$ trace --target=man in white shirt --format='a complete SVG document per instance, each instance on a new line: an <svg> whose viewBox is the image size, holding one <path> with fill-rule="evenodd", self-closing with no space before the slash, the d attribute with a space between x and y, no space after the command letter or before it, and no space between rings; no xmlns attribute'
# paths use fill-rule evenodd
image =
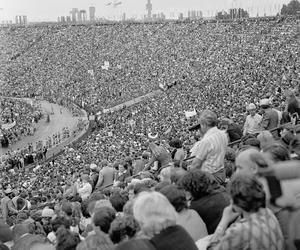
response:
<svg viewBox="0 0 300 250"><path fill-rule="evenodd" d="M92 191L92 186L89 182L89 176L87 174L83 174L81 178L82 179L82 183L77 183L77 192L82 199L83 200L85 200L91 195Z"/></svg>
<svg viewBox="0 0 300 250"><path fill-rule="evenodd" d="M210 173L213 174L217 181L222 184L224 183L226 177L224 165L224 159L228 144L228 138L226 132L218 129L217 126L218 120L216 114L211 111L207 110L202 112L199 119L200 129L203 137L198 144L196 148L193 149L191 156L195 156L192 163L189 167L190 170L197 169L201 169Z"/></svg>
<svg viewBox="0 0 300 250"><path fill-rule="evenodd" d="M251 103L247 108L250 114L247 117L244 126L243 134L244 136L248 134L253 135L260 133L262 129L261 128L262 116L256 113L256 108L255 104Z"/></svg>

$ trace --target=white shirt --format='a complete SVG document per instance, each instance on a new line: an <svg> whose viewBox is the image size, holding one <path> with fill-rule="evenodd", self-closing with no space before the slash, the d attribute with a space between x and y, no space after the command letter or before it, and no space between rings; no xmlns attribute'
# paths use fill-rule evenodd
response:
<svg viewBox="0 0 300 250"><path fill-rule="evenodd" d="M253 115L255 116L248 115L245 122L244 127L243 135L244 133L244 135L248 133L251 134L253 134L261 132L261 128L262 116L258 114Z"/></svg>
<svg viewBox="0 0 300 250"><path fill-rule="evenodd" d="M78 189L77 191L79 195L82 199L83 200L87 199L90 196L92 192L92 187L90 183L83 183Z"/></svg>
<svg viewBox="0 0 300 250"><path fill-rule="evenodd" d="M213 127L208 130L203 137L195 149L193 146L193 151L191 155L203 161L201 168L203 170L213 174L219 171L224 168L224 160L228 144L228 138L226 132L218 129L217 127Z"/></svg>

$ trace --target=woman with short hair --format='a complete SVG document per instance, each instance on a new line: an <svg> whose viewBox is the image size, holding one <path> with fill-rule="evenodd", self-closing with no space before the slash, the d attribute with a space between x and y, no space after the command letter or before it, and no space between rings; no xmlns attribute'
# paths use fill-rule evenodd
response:
<svg viewBox="0 0 300 250"><path fill-rule="evenodd" d="M164 250L168 249L177 250L197 250L197 247L191 237L181 226L177 225L178 214L165 196L157 192L142 192L136 199L134 203L133 210L134 216L140 224L142 233L149 238L150 242L155 246L156 250Z"/></svg>

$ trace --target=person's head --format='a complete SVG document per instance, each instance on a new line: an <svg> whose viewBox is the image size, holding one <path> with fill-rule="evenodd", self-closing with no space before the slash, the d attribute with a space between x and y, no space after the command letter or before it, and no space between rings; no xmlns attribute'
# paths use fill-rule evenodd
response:
<svg viewBox="0 0 300 250"><path fill-rule="evenodd" d="M88 183L89 181L89 175L85 174L82 174L81 177L83 183Z"/></svg>
<svg viewBox="0 0 300 250"><path fill-rule="evenodd" d="M159 180L162 182L166 182L171 183L171 176L173 167L165 167L167 168L163 168L160 172L158 176Z"/></svg>
<svg viewBox="0 0 300 250"><path fill-rule="evenodd" d="M182 189L181 189L174 185L168 185L160 190L159 192L163 194L169 201L174 207L175 209L178 213L182 211L187 208L187 203L185 191Z"/></svg>
<svg viewBox="0 0 300 250"><path fill-rule="evenodd" d="M114 244L117 244L125 240L133 238L140 229L140 228L139 224L134 217L130 215L125 215L127 216L122 216L118 217L112 222L110 227L109 234L111 239Z"/></svg>
<svg viewBox="0 0 300 250"><path fill-rule="evenodd" d="M235 162L236 168L236 172L244 171L252 174L257 172L257 169L260 167L267 167L268 165L266 160L263 156L263 154L259 152L256 148L249 148L245 150L240 152L237 157Z"/></svg>
<svg viewBox="0 0 300 250"><path fill-rule="evenodd" d="M253 174L244 171L234 174L229 185L229 190L233 203L234 210L238 212L242 212L253 213L257 212L261 208L265 208L266 204L266 196L264 191L263 186L257 178Z"/></svg>
<svg viewBox="0 0 300 250"><path fill-rule="evenodd" d="M63 226L67 229L69 229L71 224L71 223L70 219L68 219L64 216L59 216L55 217L52 221L51 219L51 224L53 232L55 233L58 229L59 228L62 226Z"/></svg>
<svg viewBox="0 0 300 250"><path fill-rule="evenodd" d="M189 172L181 178L181 179L178 184L179 187L184 189L186 192L187 199L190 200L192 199L197 200L207 195L209 195L215 190L219 187L219 185L213 175L207 172L197 169Z"/></svg>
<svg viewBox="0 0 300 250"><path fill-rule="evenodd" d="M116 216L116 211L113 209L109 207L102 207L102 208L97 210L94 215L93 218L93 222L94 226L100 228L101 231L107 234L108 234L111 223L115 218Z"/></svg>
<svg viewBox="0 0 300 250"><path fill-rule="evenodd" d="M182 148L182 142L179 138L175 138L171 140L169 144L170 146L177 149Z"/></svg>
<svg viewBox="0 0 300 250"><path fill-rule="evenodd" d="M124 206L128 200L128 195L124 192L114 192L109 199L112 205L117 212L122 212Z"/></svg>
<svg viewBox="0 0 300 250"><path fill-rule="evenodd" d="M277 142L270 144L263 149L263 154L266 159L272 163L275 163L281 161L285 161L290 160L290 157L288 149L283 145L280 143Z"/></svg>
<svg viewBox="0 0 300 250"><path fill-rule="evenodd" d="M96 234L86 237L85 240L81 241L76 248L76 250L113 250L114 248L113 244L110 239L109 236L100 231L96 231Z"/></svg>
<svg viewBox="0 0 300 250"><path fill-rule="evenodd" d="M128 168L128 163L125 161L121 161L120 163L119 161L118 167L118 171L121 173L125 172Z"/></svg>
<svg viewBox="0 0 300 250"><path fill-rule="evenodd" d="M213 112L209 110L206 110L201 113L199 118L200 130L202 134L204 134L211 128L217 126L218 122L217 115Z"/></svg>
<svg viewBox="0 0 300 250"><path fill-rule="evenodd" d="M136 199L133 206L133 212L135 219L139 222L142 232L146 235L150 237L158 233L162 230L168 227L176 224L177 219L178 215L174 208L165 196L157 192L142 192Z"/></svg>
<svg viewBox="0 0 300 250"><path fill-rule="evenodd" d="M250 103L247 108L251 116L254 116L256 112L256 107L254 103Z"/></svg>
<svg viewBox="0 0 300 250"><path fill-rule="evenodd" d="M56 250L67 250L65 249L71 250L75 250L80 241L80 239L78 235L73 233L69 230L67 229L63 226L62 226L57 230L56 234L57 240Z"/></svg>
<svg viewBox="0 0 300 250"><path fill-rule="evenodd" d="M258 134L257 139L259 140L260 144L260 148L263 149L268 145L274 142L274 138L272 134L270 133L272 132L270 132L266 130L267 131L263 131Z"/></svg>

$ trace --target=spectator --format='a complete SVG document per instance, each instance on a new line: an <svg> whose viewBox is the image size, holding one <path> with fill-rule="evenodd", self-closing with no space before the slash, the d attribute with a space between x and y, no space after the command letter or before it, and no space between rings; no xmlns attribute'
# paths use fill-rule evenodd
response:
<svg viewBox="0 0 300 250"><path fill-rule="evenodd" d="M154 245L157 250L170 249L178 250L182 249L187 249L196 250L197 248L190 235L180 226L176 225L176 222L178 217L177 213L174 208L169 202L166 197L159 193L155 192L144 192L139 195L135 201L133 209L134 216L140 224L142 232L150 238L150 242Z"/></svg>
<svg viewBox="0 0 300 250"><path fill-rule="evenodd" d="M205 224L201 218L197 213L195 210L189 209L188 209L186 197L184 190L181 190L172 184L161 189L159 192L166 196L171 204L173 205L178 214L177 224L181 226L188 232L195 242L200 239L208 235L207 230L207 229Z"/></svg>
<svg viewBox="0 0 300 250"><path fill-rule="evenodd" d="M212 234L216 228L218 224L221 219L223 209L228 206L230 202L229 197L225 191L224 187L221 187L212 175L206 172L197 169L192 171L188 173L179 181L178 185L186 191L187 199L190 203L189 208L195 210L199 215L205 223L207 228L208 234Z"/></svg>
<svg viewBox="0 0 300 250"><path fill-rule="evenodd" d="M284 243L282 233L278 221L272 212L266 206L266 199L262 184L252 175L240 173L234 176L230 185L230 194L233 201L233 204L225 208L223 214L222 218L214 234L208 247L208 249L238 249L242 248L255 249L284 249Z"/></svg>
<svg viewBox="0 0 300 250"><path fill-rule="evenodd" d="M192 163L189 169L194 169L198 168L213 174L216 179L220 184L224 183L226 178L224 164L224 159L228 142L226 134L222 131L217 128L217 118L216 114L206 109L200 116L199 121L200 126L200 130L203 135L202 139L198 145L195 153L194 154L195 158Z"/></svg>

